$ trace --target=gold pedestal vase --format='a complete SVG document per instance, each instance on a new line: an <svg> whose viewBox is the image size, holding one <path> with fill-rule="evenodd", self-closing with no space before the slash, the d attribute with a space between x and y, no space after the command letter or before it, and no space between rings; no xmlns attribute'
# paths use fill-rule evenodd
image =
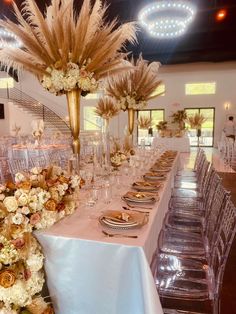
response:
<svg viewBox="0 0 236 314"><path fill-rule="evenodd" d="M80 141L79 137L80 129L80 102L81 90L79 89L73 89L73 90L66 93L68 109L69 117L70 128L72 137L73 138L72 145L73 155L74 153L75 172L79 172L79 167L80 147Z"/></svg>

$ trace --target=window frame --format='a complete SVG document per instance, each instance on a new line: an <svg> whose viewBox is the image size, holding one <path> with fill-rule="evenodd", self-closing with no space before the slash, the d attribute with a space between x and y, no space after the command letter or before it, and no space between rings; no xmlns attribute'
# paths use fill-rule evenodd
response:
<svg viewBox="0 0 236 314"><path fill-rule="evenodd" d="M198 110L198 113L201 113L201 109L213 109L213 125L212 136L213 140L212 141L212 145L210 146L199 146L199 138L198 140L198 144L196 145L191 145L191 147L214 147L215 137L215 124L216 108L214 107L187 107L183 109L186 110Z"/></svg>
<svg viewBox="0 0 236 314"><path fill-rule="evenodd" d="M146 109L138 110L137 113L137 119L138 121L140 112L147 111L150 113L150 117L149 115L150 119L152 116L152 112L155 111L162 111L163 113L163 121L165 121L165 109L158 109L154 108L156 109L152 108L154 109ZM137 143L138 145L139 133L139 127L137 123ZM149 146L151 145L147 145L145 146Z"/></svg>

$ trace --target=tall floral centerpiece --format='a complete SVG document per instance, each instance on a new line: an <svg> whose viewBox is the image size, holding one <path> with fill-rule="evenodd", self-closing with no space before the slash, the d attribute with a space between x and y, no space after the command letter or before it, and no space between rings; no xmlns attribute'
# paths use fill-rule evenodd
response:
<svg viewBox="0 0 236 314"><path fill-rule="evenodd" d="M134 127L134 123L135 111L144 109L147 105L147 101L153 97L153 93L161 83L157 75L159 67L159 63L155 62L149 63L140 56L135 62L132 58L130 63L131 67L130 70L121 73L109 79L107 83L106 90L108 95L115 98L120 109L124 111L128 111L128 130L130 135L132 136Z"/></svg>
<svg viewBox="0 0 236 314"><path fill-rule="evenodd" d="M201 136L201 130L202 124L207 120L203 115L199 113L195 113L194 115L188 116L187 115L186 121L190 126L192 129L196 129L196 134L198 138Z"/></svg>
<svg viewBox="0 0 236 314"><path fill-rule="evenodd" d="M125 56L121 51L127 41L134 42L136 39L134 23L128 23L118 26L116 20L109 22L105 22L105 15L107 10L107 6L103 5L101 0L84 0L80 12L74 10L74 0L53 0L51 4L46 7L45 14L42 13L38 7L35 0L24 0L21 12L15 3L13 3L16 18L18 23L16 24L8 19L4 21L0 21L0 26L14 33L22 42L22 48L5 48L0 51L0 59L1 63L18 69L22 68L36 75L44 88L55 95L66 95L67 99L70 126L73 139L72 149L78 158L80 151L80 143L79 139L80 125L80 96L88 93L93 92L98 88L98 81L106 76L115 74L128 68L121 62Z"/></svg>
<svg viewBox="0 0 236 314"><path fill-rule="evenodd" d="M118 114L120 110L119 109L116 105L114 100L110 97L104 97L99 99L98 103L95 110L95 114L103 118L103 129L102 136L104 156L105 165L109 166L110 164L110 146L109 129L109 125L110 119L114 117Z"/></svg>
<svg viewBox="0 0 236 314"><path fill-rule="evenodd" d="M184 123L187 117L187 114L185 110L179 110L175 112L174 112L171 117L172 117L172 123L177 123L180 131L184 130L185 128L185 123Z"/></svg>

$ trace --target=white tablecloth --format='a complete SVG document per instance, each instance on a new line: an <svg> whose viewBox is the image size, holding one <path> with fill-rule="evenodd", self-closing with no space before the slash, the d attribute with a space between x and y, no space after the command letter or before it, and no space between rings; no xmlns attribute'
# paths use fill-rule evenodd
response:
<svg viewBox="0 0 236 314"><path fill-rule="evenodd" d="M179 137L181 138L175 137L170 138L166 137L155 137L153 141L153 146L155 147L159 146L163 146L167 149L174 150L176 150L180 152L190 152L190 142L188 137Z"/></svg>
<svg viewBox="0 0 236 314"><path fill-rule="evenodd" d="M46 231L36 233L37 238L43 247L46 258L45 265L49 290L55 307L56 314L163 314L150 267L152 257L157 245L157 240L168 205L174 176L178 167L179 159L178 155L163 187L160 192L160 200L151 211L149 221L142 229L125 231L125 233L138 234L138 239L122 238L108 238L101 233L102 228L97 219L99 212L94 217L89 210L80 211L79 209L71 216L65 219ZM121 209L124 204L120 199L116 199L110 204L101 209Z"/></svg>

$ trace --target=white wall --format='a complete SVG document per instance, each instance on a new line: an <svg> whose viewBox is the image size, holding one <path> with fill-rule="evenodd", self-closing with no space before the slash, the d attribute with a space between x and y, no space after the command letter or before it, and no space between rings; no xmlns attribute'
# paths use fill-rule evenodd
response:
<svg viewBox="0 0 236 314"><path fill-rule="evenodd" d="M148 108L153 109L165 109L165 118L167 119L173 112L184 108L205 107L215 107L215 132L214 145L217 146L217 142L220 138L222 129L227 115L231 114L236 115L236 62L228 62L226 63L199 63L182 65L164 66L160 68L160 78L166 86L166 91L165 96L161 96L149 102ZM185 83L196 82L212 82L216 82L216 95L207 95L185 96ZM127 118L123 114L120 118L120 135L125 126ZM230 109L225 111L224 106L225 102L230 103ZM179 103L178 107L174 104Z"/></svg>
<svg viewBox="0 0 236 314"><path fill-rule="evenodd" d="M166 86L166 95L150 101L148 108L157 109L165 109L165 117L170 116L172 112L186 107L190 108L199 107L215 107L215 144L216 146L227 114L236 114L236 62L228 62L224 63L198 63L182 65L161 66L159 74L161 79ZM53 110L64 119L67 115L67 108L65 96L56 96L44 91L38 80L28 73L23 73L20 77L20 83L16 84L16 87L43 103ZM215 81L217 85L215 95L185 96L184 88L185 83L194 82L211 82ZM112 120L110 128L112 133L116 136L123 136L127 120L127 113L122 113ZM95 106L98 100L85 100L84 97L81 101L81 117L83 117L83 106L88 105ZM6 118L13 119L13 116L18 116L17 112L10 111L10 117L6 111ZM224 108L225 101L230 103L230 109L226 111ZM4 129L10 131L9 127L7 128L1 121L0 132ZM25 121L21 111L21 121ZM178 107L172 105L177 103L181 105ZM83 129L83 123L81 120L81 126ZM12 120L8 125L12 125ZM27 121L32 118L30 117Z"/></svg>

